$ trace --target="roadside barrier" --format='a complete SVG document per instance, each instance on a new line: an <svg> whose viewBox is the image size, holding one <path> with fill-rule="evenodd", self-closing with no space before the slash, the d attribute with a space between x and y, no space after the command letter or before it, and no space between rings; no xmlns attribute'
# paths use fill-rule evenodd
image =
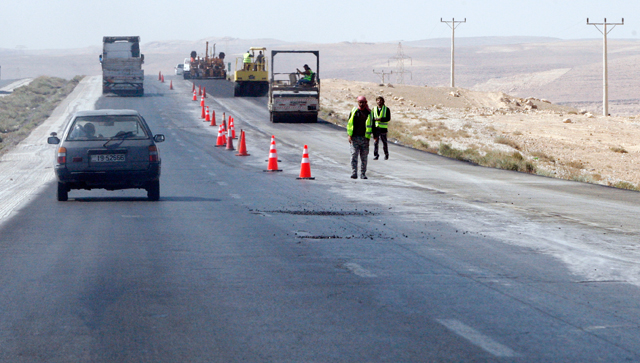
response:
<svg viewBox="0 0 640 363"><path fill-rule="evenodd" d="M231 117L229 119L229 128L231 132L231 137L234 139L238 138L236 136L235 130L234 119L235 118Z"/></svg>
<svg viewBox="0 0 640 363"><path fill-rule="evenodd" d="M217 126L216 123L216 121L215 110L212 110L211 113L211 122L210 126Z"/></svg>
<svg viewBox="0 0 640 363"><path fill-rule="evenodd" d="M235 150L233 144L233 139L231 135L231 129L229 129L227 133L227 137L226 150L231 150L231 151Z"/></svg>
<svg viewBox="0 0 640 363"><path fill-rule="evenodd" d="M311 178L310 164L307 145L304 145L303 154L301 164L300 176L295 179L300 179L313 180L316 178L312 177Z"/></svg>
<svg viewBox="0 0 640 363"><path fill-rule="evenodd" d="M247 153L246 147L245 134L243 130L241 128L240 133L240 137L238 153L236 156L248 156L251 155Z"/></svg>
<svg viewBox="0 0 640 363"><path fill-rule="evenodd" d="M263 170L263 171L268 172L279 172L283 171L278 169L278 162L276 146L275 140L275 136L272 136L271 141L270 149L269 153L268 166L267 170Z"/></svg>
<svg viewBox="0 0 640 363"><path fill-rule="evenodd" d="M226 141L224 135L222 127L220 124L218 132L218 136L217 141L215 146L217 147L221 147L226 145Z"/></svg>

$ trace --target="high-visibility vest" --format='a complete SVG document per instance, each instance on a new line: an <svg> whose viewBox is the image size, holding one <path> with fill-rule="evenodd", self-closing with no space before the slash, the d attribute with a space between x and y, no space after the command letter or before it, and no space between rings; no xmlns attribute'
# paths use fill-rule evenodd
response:
<svg viewBox="0 0 640 363"><path fill-rule="evenodd" d="M310 72L309 74L304 77L303 78L303 79L311 82L312 81L314 76L314 72L310 70L309 72Z"/></svg>
<svg viewBox="0 0 640 363"><path fill-rule="evenodd" d="M386 118L388 113L388 108L384 104L380 110L378 110L378 107L374 107L372 111L374 116L374 119L381 118ZM375 121L375 126L382 129L387 129L388 127L388 121L385 122L381 121Z"/></svg>
<svg viewBox="0 0 640 363"><path fill-rule="evenodd" d="M354 107L351 112L350 118L348 121L347 128L347 132L349 136L353 136L353 122L355 114L358 109L357 107ZM372 123L371 114L369 114L366 121L365 126L366 124L365 136L367 139L371 139L372 129Z"/></svg>
<svg viewBox="0 0 640 363"><path fill-rule="evenodd" d="M251 63L251 55L252 57L251 53L248 52L244 54L243 64L244 63Z"/></svg>

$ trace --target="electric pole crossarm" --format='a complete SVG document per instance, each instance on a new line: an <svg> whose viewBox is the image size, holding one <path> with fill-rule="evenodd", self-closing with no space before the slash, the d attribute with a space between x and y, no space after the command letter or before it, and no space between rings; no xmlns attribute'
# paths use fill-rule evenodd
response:
<svg viewBox="0 0 640 363"><path fill-rule="evenodd" d="M454 75L455 71L455 29L462 23L466 23L466 18L462 21L456 21L453 17L451 21L443 21L441 17L441 22L446 24L452 29L451 44L451 78L450 85L452 88L455 87L455 80Z"/></svg>
<svg viewBox="0 0 640 363"><path fill-rule="evenodd" d="M600 23L591 23L587 17L587 25L594 25L603 35L603 116L609 116L608 107L608 69L607 46L607 37L608 33L612 31L615 26L620 25L624 25L624 17L620 23L609 23L604 17L604 22ZM607 26L611 26L609 25L613 26L607 31ZM601 29L597 26L601 26L604 28Z"/></svg>

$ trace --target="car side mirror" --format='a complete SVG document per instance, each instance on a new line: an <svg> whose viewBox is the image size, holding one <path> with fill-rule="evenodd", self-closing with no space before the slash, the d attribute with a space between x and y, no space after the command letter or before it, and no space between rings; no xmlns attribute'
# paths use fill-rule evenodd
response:
<svg viewBox="0 0 640 363"><path fill-rule="evenodd" d="M58 144L60 143L60 139L57 137L57 133L55 132L51 132L50 135L47 140L48 144Z"/></svg>
<svg viewBox="0 0 640 363"><path fill-rule="evenodd" d="M165 140L165 136L162 134L156 134L158 135L154 135L154 141L160 143L160 142L164 142Z"/></svg>

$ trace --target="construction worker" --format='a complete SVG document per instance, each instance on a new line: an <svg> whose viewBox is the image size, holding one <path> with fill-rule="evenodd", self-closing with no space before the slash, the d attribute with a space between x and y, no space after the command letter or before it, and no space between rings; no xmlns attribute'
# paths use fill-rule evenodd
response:
<svg viewBox="0 0 640 363"><path fill-rule="evenodd" d="M244 70L250 70L253 56L253 53L252 55L249 49L244 55L243 60Z"/></svg>
<svg viewBox="0 0 640 363"><path fill-rule="evenodd" d="M300 85L309 85L313 84L315 75L314 73L306 63L303 67L305 71L301 71L298 69L296 69L298 74L305 76L299 80L298 80L297 84Z"/></svg>
<svg viewBox="0 0 640 363"><path fill-rule="evenodd" d="M366 173L367 165L367 160L369 152L369 143L372 132L372 124L371 111L368 106L368 102L364 96L357 97L358 107L354 107L350 114L347 126L348 139L350 144L351 160L352 173L351 178L357 180L358 158L359 155L361 161L360 176L361 179L367 179Z"/></svg>
<svg viewBox="0 0 640 363"><path fill-rule="evenodd" d="M389 155L387 139L388 123L390 121L391 115L390 109L385 104L385 100L381 95L376 98L377 107L374 107L372 111L372 116L375 126L373 130L374 144L374 160L378 160L379 156L378 150L379 141L382 141L384 154L385 154L385 160L388 160Z"/></svg>
<svg viewBox="0 0 640 363"><path fill-rule="evenodd" d="M256 57L256 65L254 68L254 70L260 71L264 71L264 56L261 50L259 53Z"/></svg>

